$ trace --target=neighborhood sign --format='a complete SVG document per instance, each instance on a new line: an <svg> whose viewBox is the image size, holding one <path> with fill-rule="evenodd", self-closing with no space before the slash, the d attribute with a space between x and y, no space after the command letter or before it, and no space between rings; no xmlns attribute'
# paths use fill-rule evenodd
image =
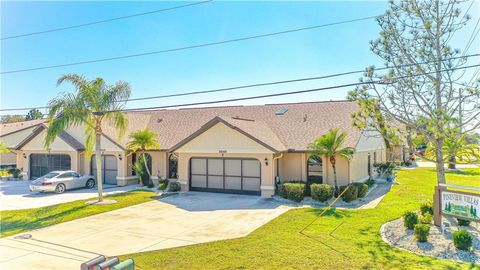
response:
<svg viewBox="0 0 480 270"><path fill-rule="evenodd" d="M480 221L480 194L476 195L476 194L467 193L451 191L441 191L441 210L443 215L447 215L469 220Z"/></svg>

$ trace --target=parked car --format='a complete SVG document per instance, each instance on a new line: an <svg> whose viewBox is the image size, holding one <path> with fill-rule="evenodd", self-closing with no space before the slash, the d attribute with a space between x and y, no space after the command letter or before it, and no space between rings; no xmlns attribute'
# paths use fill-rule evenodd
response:
<svg viewBox="0 0 480 270"><path fill-rule="evenodd" d="M74 171L69 170L67 171L53 171L47 174L32 181L30 185L30 191L63 193L67 190L78 188L87 188L91 189L95 186L95 182L94 177L90 175L86 175L82 176Z"/></svg>

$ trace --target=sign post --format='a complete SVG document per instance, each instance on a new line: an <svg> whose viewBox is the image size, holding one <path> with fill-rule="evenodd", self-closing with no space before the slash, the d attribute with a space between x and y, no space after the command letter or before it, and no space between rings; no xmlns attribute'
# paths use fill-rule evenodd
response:
<svg viewBox="0 0 480 270"><path fill-rule="evenodd" d="M437 185L435 188L433 203L434 213L433 217L434 225L439 226L441 226L442 218L441 198L441 187Z"/></svg>

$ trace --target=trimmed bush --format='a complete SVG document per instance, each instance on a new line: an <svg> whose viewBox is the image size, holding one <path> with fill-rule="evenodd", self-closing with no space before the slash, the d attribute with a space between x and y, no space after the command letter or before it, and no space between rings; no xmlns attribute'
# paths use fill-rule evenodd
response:
<svg viewBox="0 0 480 270"><path fill-rule="evenodd" d="M428 213L425 213L425 214L419 217L419 222L422 224L430 224L432 220L432 215Z"/></svg>
<svg viewBox="0 0 480 270"><path fill-rule="evenodd" d="M454 244L457 249L464 250L466 251L470 249L472 245L473 239L472 234L464 230L458 230L453 233L453 240Z"/></svg>
<svg viewBox="0 0 480 270"><path fill-rule="evenodd" d="M283 187L283 193L285 194L285 198L297 202L299 202L303 200L305 196L305 184L297 183L286 183L282 185Z"/></svg>
<svg viewBox="0 0 480 270"><path fill-rule="evenodd" d="M284 188L284 185L288 183L298 184L302 184L305 185L305 183L304 181L300 181L294 180L296 181L284 181L279 187L278 191L278 195L279 195L284 198L287 198L287 195ZM307 186L305 186L304 191L304 196L307 196L306 194L308 193L309 194L308 196L310 196L310 191L307 192Z"/></svg>
<svg viewBox="0 0 480 270"><path fill-rule="evenodd" d="M358 188L354 185L350 185L346 186L341 186L339 192L340 195L348 186L348 189L342 196L343 201L348 202L350 202L357 199L358 197Z"/></svg>
<svg viewBox="0 0 480 270"><path fill-rule="evenodd" d="M470 220L458 219L457 217L457 222L459 226L469 226L471 221Z"/></svg>
<svg viewBox="0 0 480 270"><path fill-rule="evenodd" d="M416 239L420 242L427 242L428 234L429 236L430 226L426 224L415 224L414 227L414 232Z"/></svg>
<svg viewBox="0 0 480 270"><path fill-rule="evenodd" d="M305 188L305 196L312 196L311 193L311 185L314 184L321 184L321 181L323 180L317 179L315 180L307 180ZM304 182L299 182L302 183L306 183Z"/></svg>
<svg viewBox="0 0 480 270"><path fill-rule="evenodd" d="M427 202L423 203L420 207L420 210L423 216L424 215L427 213L430 213L428 214L433 215L433 206L431 202Z"/></svg>
<svg viewBox="0 0 480 270"><path fill-rule="evenodd" d="M354 183L353 186L355 186L357 189L357 197L359 198L363 198L367 195L369 188L367 184L361 183Z"/></svg>
<svg viewBox="0 0 480 270"><path fill-rule="evenodd" d="M365 180L365 183L370 189L373 185L374 187L375 181L375 180L371 178L369 178L366 182Z"/></svg>
<svg viewBox="0 0 480 270"><path fill-rule="evenodd" d="M170 182L169 189L170 192L177 192L181 190L181 184L178 182Z"/></svg>
<svg viewBox="0 0 480 270"><path fill-rule="evenodd" d="M157 188L158 190L162 190L162 191L166 189L168 184L165 182L160 182Z"/></svg>
<svg viewBox="0 0 480 270"><path fill-rule="evenodd" d="M311 195L313 199L322 202L328 201L329 199L333 197L334 190L333 186L325 184L312 184L311 186L310 184Z"/></svg>
<svg viewBox="0 0 480 270"><path fill-rule="evenodd" d="M418 215L416 212L410 211L406 211L403 216L404 220L404 226L408 229L412 230L417 223L418 225Z"/></svg>

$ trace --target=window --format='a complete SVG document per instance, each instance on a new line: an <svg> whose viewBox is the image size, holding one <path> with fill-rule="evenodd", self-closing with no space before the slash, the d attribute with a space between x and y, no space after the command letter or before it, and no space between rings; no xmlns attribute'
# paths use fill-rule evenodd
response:
<svg viewBox="0 0 480 270"><path fill-rule="evenodd" d="M73 173L69 172L65 173L57 177L58 178L68 178L73 177Z"/></svg>
<svg viewBox="0 0 480 270"><path fill-rule="evenodd" d="M322 183L323 179L323 165L322 158L317 156L311 156L308 160L307 172L308 176L308 181L310 181L318 183Z"/></svg>
<svg viewBox="0 0 480 270"><path fill-rule="evenodd" d="M179 178L178 177L178 157L177 155L172 153L172 154L169 155L168 168L168 178L175 179Z"/></svg>
<svg viewBox="0 0 480 270"><path fill-rule="evenodd" d="M277 110L275 114L278 115L283 115L289 110L285 108L281 108Z"/></svg>

